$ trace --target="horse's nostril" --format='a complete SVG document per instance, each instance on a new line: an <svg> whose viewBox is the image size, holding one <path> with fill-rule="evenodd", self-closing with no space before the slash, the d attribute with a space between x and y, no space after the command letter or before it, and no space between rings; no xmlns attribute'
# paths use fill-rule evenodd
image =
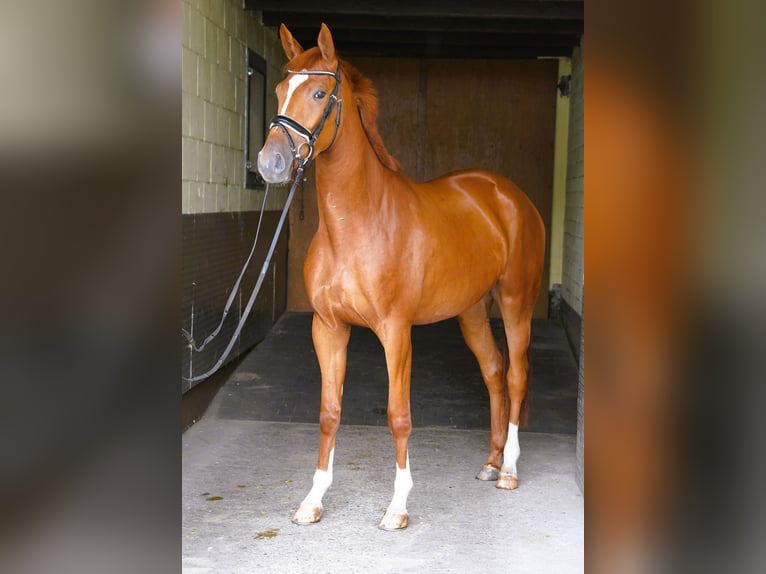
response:
<svg viewBox="0 0 766 574"><path fill-rule="evenodd" d="M289 151L281 150L277 149L279 145L273 144L263 148L258 155L258 170L266 182L273 183L285 182L289 177L292 170L291 159Z"/></svg>
<svg viewBox="0 0 766 574"><path fill-rule="evenodd" d="M285 167L285 161L283 156L279 152L275 152L274 157L274 170L278 173L283 171Z"/></svg>

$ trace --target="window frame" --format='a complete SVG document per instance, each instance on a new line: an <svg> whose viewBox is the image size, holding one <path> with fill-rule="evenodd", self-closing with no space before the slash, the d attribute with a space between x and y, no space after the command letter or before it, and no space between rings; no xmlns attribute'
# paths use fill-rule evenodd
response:
<svg viewBox="0 0 766 574"><path fill-rule="evenodd" d="M265 189L265 183L257 169L257 154L263 144L267 130L266 125L266 99L267 67L266 60L247 47L247 62L245 88L244 170L245 174L244 180L246 189ZM262 121L263 131L260 142L251 142L251 125L253 113L258 113ZM262 109L253 112L251 106L252 96L255 90L259 90L261 94ZM258 149L254 150L255 145Z"/></svg>

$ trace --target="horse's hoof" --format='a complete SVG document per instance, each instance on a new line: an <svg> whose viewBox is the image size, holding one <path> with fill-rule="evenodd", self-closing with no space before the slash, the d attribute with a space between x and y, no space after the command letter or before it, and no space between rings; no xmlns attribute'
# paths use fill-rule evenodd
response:
<svg viewBox="0 0 766 574"><path fill-rule="evenodd" d="M497 468L489 464L485 464L482 468L478 474L476 475L476 479L483 481L494 481L498 479L499 471Z"/></svg>
<svg viewBox="0 0 766 574"><path fill-rule="evenodd" d="M518 486L518 477L512 473L500 471L496 484L496 488L508 490L515 490Z"/></svg>
<svg viewBox="0 0 766 574"><path fill-rule="evenodd" d="M392 514L387 512L380 521L378 528L383 530L390 531L405 529L408 525L409 519L408 514Z"/></svg>
<svg viewBox="0 0 766 574"><path fill-rule="evenodd" d="M301 504L292 519L292 523L299 525L306 525L316 523L320 521L322 515L323 509L321 506L317 507L317 506Z"/></svg>

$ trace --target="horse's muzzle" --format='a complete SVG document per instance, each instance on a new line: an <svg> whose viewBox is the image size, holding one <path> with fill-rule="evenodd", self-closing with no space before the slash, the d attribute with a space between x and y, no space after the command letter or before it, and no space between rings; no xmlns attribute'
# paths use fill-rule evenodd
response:
<svg viewBox="0 0 766 574"><path fill-rule="evenodd" d="M274 138L269 138L258 154L258 170L263 178L267 183L276 184L286 183L290 178L292 174L293 164L293 156L287 143Z"/></svg>

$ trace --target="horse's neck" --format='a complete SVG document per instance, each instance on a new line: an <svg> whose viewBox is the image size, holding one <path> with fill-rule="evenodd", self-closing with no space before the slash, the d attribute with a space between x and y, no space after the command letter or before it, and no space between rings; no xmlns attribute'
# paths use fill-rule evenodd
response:
<svg viewBox="0 0 766 574"><path fill-rule="evenodd" d="M332 147L316 158L316 183L319 208L320 225L324 225L330 233L338 238L355 227L363 227L368 225L369 219L377 212L389 173L380 163L366 135L359 119L358 111L354 108L342 111L350 116Z"/></svg>

